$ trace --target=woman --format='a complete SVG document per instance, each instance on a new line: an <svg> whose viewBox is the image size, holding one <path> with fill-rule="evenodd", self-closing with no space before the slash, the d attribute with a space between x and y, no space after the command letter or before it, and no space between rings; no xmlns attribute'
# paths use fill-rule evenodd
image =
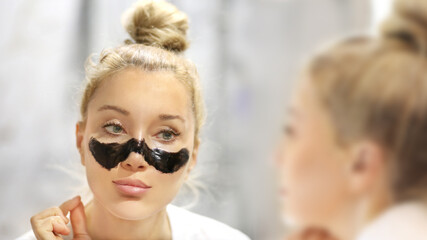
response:
<svg viewBox="0 0 427 240"><path fill-rule="evenodd" d="M68 239L72 236L77 239L249 239L242 233L212 219L195 214L169 204L175 197L196 163L198 150L200 143L199 134L204 118L204 110L197 73L194 65L180 55L187 47L186 33L188 26L186 15L170 4L160 1L144 1L139 3L125 15L124 24L133 41L127 40L124 45L103 51L98 62L88 61L86 73L88 82L85 88L81 104L81 119L76 126L76 142L93 196L94 197L85 207L78 196L59 206L42 211L31 218L32 231L19 239ZM66 217L70 211L70 220Z"/></svg>
<svg viewBox="0 0 427 240"><path fill-rule="evenodd" d="M289 111L289 120L285 128L282 151L279 156L284 211L287 219L301 228L323 229L310 231L290 239L348 239L371 240L377 239L398 240L408 239L415 240L427 239L427 44L427 0L397 0L395 4L393 15L384 23L380 37L353 37L340 42L322 52L311 60L300 81ZM311 234L311 238L303 238Z"/></svg>

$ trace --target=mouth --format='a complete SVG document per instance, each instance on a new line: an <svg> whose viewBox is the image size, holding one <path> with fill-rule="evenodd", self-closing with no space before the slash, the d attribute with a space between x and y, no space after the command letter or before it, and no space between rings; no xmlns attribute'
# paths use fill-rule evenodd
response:
<svg viewBox="0 0 427 240"><path fill-rule="evenodd" d="M139 180L135 179L131 179L127 178L129 179L124 179L114 180L112 181L115 185L118 191L124 195L129 196L140 196L152 188L152 187Z"/></svg>

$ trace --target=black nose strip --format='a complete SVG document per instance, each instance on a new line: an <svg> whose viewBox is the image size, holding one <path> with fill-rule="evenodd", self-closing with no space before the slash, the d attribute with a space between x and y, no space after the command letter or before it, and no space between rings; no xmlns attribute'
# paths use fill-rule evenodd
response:
<svg viewBox="0 0 427 240"><path fill-rule="evenodd" d="M132 151L133 152L143 155L145 161L159 171L163 173L173 173L177 171L189 161L189 153L188 149L184 148L177 152L169 152L157 148L151 149L148 147L144 140L139 141L133 138L122 144L116 143L102 143L92 137L89 142L89 148L96 161L102 166L108 170L116 167L119 163L125 161Z"/></svg>

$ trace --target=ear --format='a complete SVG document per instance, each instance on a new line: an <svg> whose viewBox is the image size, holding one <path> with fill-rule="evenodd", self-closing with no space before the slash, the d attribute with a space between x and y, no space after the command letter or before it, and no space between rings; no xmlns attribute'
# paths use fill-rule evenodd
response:
<svg viewBox="0 0 427 240"><path fill-rule="evenodd" d="M196 165L197 161L199 146L200 141L198 138L194 145L193 150L189 164L189 166L188 166L185 179L187 180L190 174L190 173Z"/></svg>
<svg viewBox="0 0 427 240"><path fill-rule="evenodd" d="M83 140L85 123L81 121L80 121L76 123L76 133L75 131L76 137L76 146L79 152L81 160L82 165L85 166L84 153L82 146L82 144Z"/></svg>
<svg viewBox="0 0 427 240"><path fill-rule="evenodd" d="M366 142L358 143L352 147L351 159L349 167L350 181L350 189L354 194L358 195L370 192L375 188L378 187L377 185L383 182L384 175L386 167L386 162L385 151L379 144L369 141Z"/></svg>

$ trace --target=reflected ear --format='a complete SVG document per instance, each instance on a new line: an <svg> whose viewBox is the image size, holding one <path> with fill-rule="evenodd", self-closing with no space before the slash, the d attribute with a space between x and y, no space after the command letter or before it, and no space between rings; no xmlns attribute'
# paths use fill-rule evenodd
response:
<svg viewBox="0 0 427 240"><path fill-rule="evenodd" d="M191 156L190 162L188 163L189 165L187 169L186 175L185 179L187 180L190 174L190 173L196 165L197 161L199 146L200 141L198 138L195 142Z"/></svg>
<svg viewBox="0 0 427 240"><path fill-rule="evenodd" d="M385 155L384 150L379 144L372 142L365 142L356 144L353 148L352 154L352 158L350 162L350 188L353 193L358 194L362 194L370 191L383 181L380 179L383 177L385 168Z"/></svg>
<svg viewBox="0 0 427 240"><path fill-rule="evenodd" d="M76 146L79 152L81 160L82 165L85 166L84 155L82 145L83 140L84 132L85 123L80 121L76 123L76 133L75 131L76 137Z"/></svg>

